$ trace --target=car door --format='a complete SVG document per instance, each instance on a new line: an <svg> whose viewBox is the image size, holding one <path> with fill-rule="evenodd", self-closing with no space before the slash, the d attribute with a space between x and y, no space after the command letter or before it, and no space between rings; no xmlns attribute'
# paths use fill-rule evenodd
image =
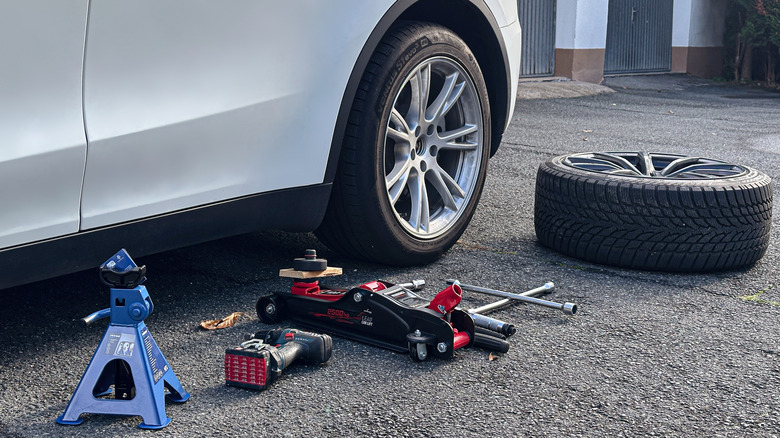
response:
<svg viewBox="0 0 780 438"><path fill-rule="evenodd" d="M366 2L362 0L245 1L241 0L137 0L129 1L91 0L85 62L85 118L89 149L83 194L82 230L98 227L258 193L322 183L339 105L350 73L365 40L392 0Z"/></svg>
<svg viewBox="0 0 780 438"><path fill-rule="evenodd" d="M88 0L10 0L0 2L0 248L8 247L76 232L79 228L79 205L86 155L86 144L82 113L82 68Z"/></svg>

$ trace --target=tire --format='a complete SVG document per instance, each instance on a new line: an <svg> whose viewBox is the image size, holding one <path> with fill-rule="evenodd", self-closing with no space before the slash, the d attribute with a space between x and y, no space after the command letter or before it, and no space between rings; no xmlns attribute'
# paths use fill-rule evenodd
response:
<svg viewBox="0 0 780 438"><path fill-rule="evenodd" d="M768 248L772 206L772 188L770 178L757 170L710 159L667 154L625 153L592 153L564 155L541 164L537 172L534 217L536 235L541 244L567 255L591 262L627 268L674 272L701 272L725 270L751 265L762 257Z"/></svg>
<svg viewBox="0 0 780 438"><path fill-rule="evenodd" d="M485 181L491 141L488 95L483 76L474 56L463 41L449 29L434 24L409 23L393 27L379 44L363 76L351 111L327 212L316 234L327 246L342 253L385 264L405 266L429 263L449 249L461 235L473 216Z"/></svg>

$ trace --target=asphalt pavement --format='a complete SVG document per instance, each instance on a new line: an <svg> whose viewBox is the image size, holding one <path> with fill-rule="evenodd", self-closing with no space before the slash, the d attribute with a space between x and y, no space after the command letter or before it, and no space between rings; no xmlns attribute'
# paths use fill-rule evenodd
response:
<svg viewBox="0 0 780 438"><path fill-rule="evenodd" d="M538 163L560 154L590 151L640 150L706 156L753 167L777 180L780 175L780 92L746 88L678 75L610 77L600 86L582 92L583 84L557 80L561 91L519 99L512 124L491 164L481 203L469 228L452 250L432 265L402 269L359 262L329 251L311 235L269 231L240 236L138 259L148 267L147 287L156 307L145 322L190 397L186 403L165 406L172 423L156 433L139 429L140 418L85 414L79 427L56 424L104 332L105 321L83 329L74 321L108 305L108 291L92 270L0 292L0 436L369 436L627 436L780 437L780 207L775 203L770 247L763 259L748 269L697 275L646 272L599 266L560 255L538 245L533 228L533 193ZM289 281L276 275L308 247L345 272L333 282L348 287L378 278L398 282L424 278L428 286L419 294L432 298L450 278L490 288L519 292L553 281L557 289L546 299L579 303L579 313L574 317L540 306L516 305L490 314L518 326L508 353L495 356L482 349L459 350L453 359L414 363L405 355L335 337L333 356L324 366L296 364L265 392L226 387L223 372L224 350L241 342L244 333L270 328L258 320L254 305L260 295L289 288ZM235 311L246 312L235 326L217 331L200 330L199 321L223 317ZM465 292L463 307L475 307L496 300L492 297ZM549 82L524 83L521 88L551 88Z"/></svg>

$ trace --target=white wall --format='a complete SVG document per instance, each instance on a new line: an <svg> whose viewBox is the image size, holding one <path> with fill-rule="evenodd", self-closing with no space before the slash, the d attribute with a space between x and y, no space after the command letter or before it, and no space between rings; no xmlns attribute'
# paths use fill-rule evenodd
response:
<svg viewBox="0 0 780 438"><path fill-rule="evenodd" d="M557 0L556 44L556 48L569 49L605 49L609 0ZM677 47L721 47L725 23L726 0L674 0L672 46Z"/></svg>
<svg viewBox="0 0 780 438"><path fill-rule="evenodd" d="M719 47L723 45L723 36L725 29L725 17L727 0L687 0L692 2L690 28L689 46L694 47Z"/></svg>
<svg viewBox="0 0 780 438"><path fill-rule="evenodd" d="M674 0L672 47L722 47L725 27L726 0Z"/></svg>
<svg viewBox="0 0 780 438"><path fill-rule="evenodd" d="M674 0L673 10L672 47L685 47L689 46L691 24L692 6L692 0Z"/></svg>
<svg viewBox="0 0 780 438"><path fill-rule="evenodd" d="M608 0L557 0L556 48L569 49L604 49L606 45L606 37L608 13Z"/></svg>

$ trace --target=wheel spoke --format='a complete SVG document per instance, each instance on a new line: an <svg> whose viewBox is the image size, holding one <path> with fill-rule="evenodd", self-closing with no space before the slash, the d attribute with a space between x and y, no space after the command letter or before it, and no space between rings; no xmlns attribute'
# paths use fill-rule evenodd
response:
<svg viewBox="0 0 780 438"><path fill-rule="evenodd" d="M408 159L402 162L396 162L395 166L391 172L386 177L386 185L390 199L391 204L395 205L404 189L407 184L412 166L411 165L411 159Z"/></svg>
<svg viewBox="0 0 780 438"><path fill-rule="evenodd" d="M424 180L424 176L415 173L409 180L409 186L411 198L411 212L409 220L410 225L418 232L429 230L430 213L429 208L428 196Z"/></svg>
<svg viewBox="0 0 780 438"><path fill-rule="evenodd" d="M639 164L639 169L644 175L653 177L656 173L651 156L646 152L639 152L639 159L638 166Z"/></svg>
<svg viewBox="0 0 780 438"><path fill-rule="evenodd" d="M425 117L426 121L432 121L437 120L445 114L459 97L463 89L463 83L459 84L455 84L458 78L458 73L456 72L447 76L441 90L434 101L427 109L425 113Z"/></svg>
<svg viewBox="0 0 780 438"><path fill-rule="evenodd" d="M413 143L412 133L407 122L396 108L393 108L390 117L390 121L387 131L387 136L394 140L406 143L410 145ZM390 125L395 125L395 127L391 126Z"/></svg>
<svg viewBox="0 0 780 438"><path fill-rule="evenodd" d="M636 167L627 160L617 155L606 153L593 153L593 157L603 160L612 164L619 168L627 170L634 174L643 175Z"/></svg>
<svg viewBox="0 0 780 438"><path fill-rule="evenodd" d="M460 97L465 87L465 82L459 82L454 88L448 99L447 99L443 108L440 113L438 118L442 118L448 114Z"/></svg>
<svg viewBox="0 0 780 438"><path fill-rule="evenodd" d="M734 166L729 164L704 163L702 164L693 164L666 175L668 177L686 177L695 176L698 178L714 178L724 176L728 176L733 173Z"/></svg>
<svg viewBox="0 0 780 438"><path fill-rule="evenodd" d="M457 196L462 199L465 198L466 194L452 177L442 169L437 166L429 171L427 175L430 177L430 182L437 191L442 199L446 207L453 211L458 211L458 206L454 196Z"/></svg>
<svg viewBox="0 0 780 438"><path fill-rule="evenodd" d="M478 148L478 144L474 142L459 142L451 141L440 146L440 150L451 150L463 152L473 151Z"/></svg>
<svg viewBox="0 0 780 438"><path fill-rule="evenodd" d="M406 116L407 127L416 127L420 125L424 115L430 91L431 73L431 68L429 64L422 68L410 79L409 84L411 88L411 100L409 110Z"/></svg>
<svg viewBox="0 0 780 438"><path fill-rule="evenodd" d="M681 171L690 166L699 162L699 157L684 157L675 160L670 163L663 170L661 174L663 176L668 176L676 173Z"/></svg>
<svg viewBox="0 0 780 438"><path fill-rule="evenodd" d="M478 131L478 126L471 124L466 124L458 128L449 131L441 132L439 135L440 139L445 142L449 142L464 136L468 134L473 133Z"/></svg>

